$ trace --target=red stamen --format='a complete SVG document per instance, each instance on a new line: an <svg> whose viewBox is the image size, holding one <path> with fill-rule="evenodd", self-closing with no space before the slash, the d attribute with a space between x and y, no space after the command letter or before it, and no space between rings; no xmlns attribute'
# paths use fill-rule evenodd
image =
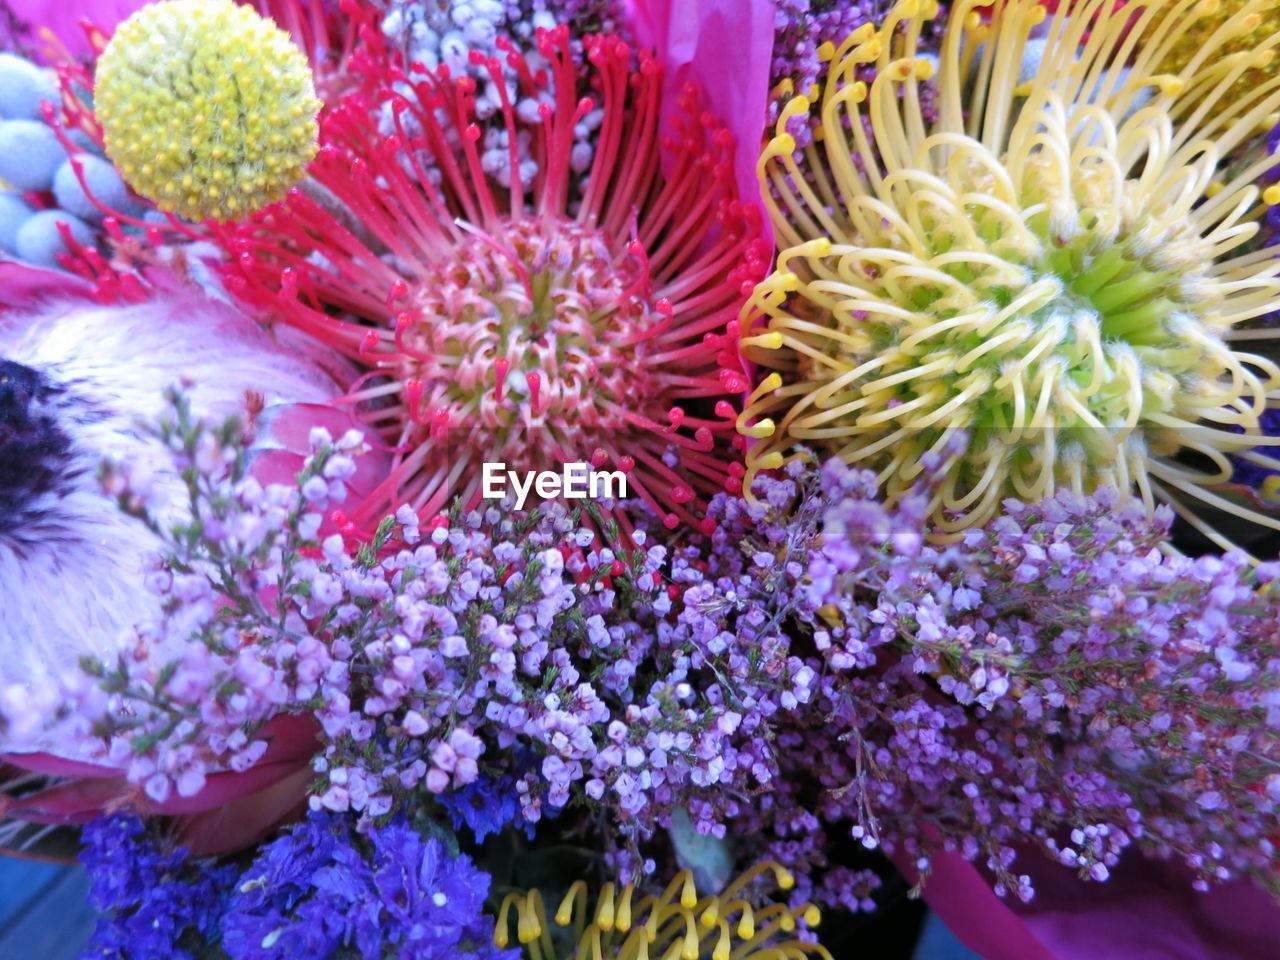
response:
<svg viewBox="0 0 1280 960"><path fill-rule="evenodd" d="M414 323L414 316L407 312L402 312L396 315L394 335L396 347L403 354L417 360L429 362L435 359L431 354L424 353L408 345L405 341L405 335Z"/></svg>
<svg viewBox="0 0 1280 960"><path fill-rule="evenodd" d="M495 385L494 396L495 400L500 402L503 397L505 379L510 368L510 361L505 358L496 358L493 363L495 371Z"/></svg>
<svg viewBox="0 0 1280 960"><path fill-rule="evenodd" d="M422 413L420 406L425 389L425 385L421 380L415 379L405 381L404 388L405 401L408 405L411 419L413 423L421 425L427 423L427 418Z"/></svg>
<svg viewBox="0 0 1280 960"><path fill-rule="evenodd" d="M526 374L526 379L529 389L531 412L536 415L539 411L539 395L542 383L542 377L540 373L535 370Z"/></svg>

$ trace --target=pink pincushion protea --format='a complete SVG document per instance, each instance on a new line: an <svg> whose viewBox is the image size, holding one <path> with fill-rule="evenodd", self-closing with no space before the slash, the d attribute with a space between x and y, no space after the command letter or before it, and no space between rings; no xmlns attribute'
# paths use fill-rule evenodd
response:
<svg viewBox="0 0 1280 960"><path fill-rule="evenodd" d="M765 271L769 254L754 207L738 198L733 179L733 137L700 107L691 85L678 100L683 116L669 137L658 130L663 71L652 57L608 36L584 40L593 95L581 98L567 27L537 34L537 57L507 53L520 89L508 91L498 60L483 61L502 95L501 124L482 141L474 79L397 63L377 44L370 47L361 89L345 94L321 119L321 150L309 173L323 189L296 189L285 202L249 222L216 230L231 255L226 286L269 318L297 327L358 361L366 370L344 397L373 434L394 451L392 469L383 485L349 511L351 523L364 529L404 502L431 518L457 496L470 509L481 499L482 462L505 462L510 470L546 470L581 461L627 473L629 489L668 523L711 524L702 517L707 496L739 489L743 471L733 451L734 396L748 385L736 347L736 318L743 298ZM575 149L575 125L598 125L593 153Z"/></svg>

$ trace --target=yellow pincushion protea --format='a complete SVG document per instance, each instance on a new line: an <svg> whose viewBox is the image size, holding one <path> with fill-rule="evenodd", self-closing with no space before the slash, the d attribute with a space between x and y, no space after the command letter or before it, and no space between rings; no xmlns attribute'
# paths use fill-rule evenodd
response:
<svg viewBox="0 0 1280 960"><path fill-rule="evenodd" d="M1084 493L1105 484L1174 509L1218 545L1230 545L1191 506L1219 507L1277 529L1280 521L1229 500L1210 488L1232 475L1228 452L1276 469L1280 460L1247 451L1260 443L1259 415L1280 397L1280 370L1272 360L1232 345L1276 339L1272 330L1238 327L1276 307L1280 247L1248 249L1263 203L1280 202L1280 189L1254 185L1280 158L1258 158L1226 185L1217 180L1222 157L1251 141L1280 107L1280 79L1270 76L1229 101L1222 96L1280 43L1275 33L1248 52L1223 53L1233 35L1255 29L1260 2L1249 2L1175 74L1158 72L1189 2L1086 0L1051 16L1032 0L956 0L938 60L939 120L930 129L919 114L918 86L935 64L915 54L921 25L938 13L937 3L906 0L878 28L864 26L833 51L820 105L824 137L797 161L785 121L811 107L803 96L790 101L759 165L781 250L774 273L757 287L743 314L744 349L765 373L739 423L740 432L761 440L748 453L749 474L780 465L793 442L826 443L847 462L875 469L890 501L904 494L919 475L926 452L952 450L930 508L935 537L948 540L996 515L1004 498L1040 499L1065 486ZM1045 43L1034 78L1020 83L1029 32L1043 23ZM870 63L878 73L869 88L854 73ZM955 456L953 436L968 435L964 453Z"/></svg>
<svg viewBox="0 0 1280 960"><path fill-rule="evenodd" d="M1156 67L1159 73L1178 73L1197 56L1206 43L1213 43L1213 34L1223 31L1226 35L1213 45L1223 53L1255 52L1274 33L1280 29L1280 2L1269 0L1261 5L1249 4L1247 0L1201 0L1170 13L1180 19L1176 22L1170 21L1169 26L1176 27L1163 35L1162 53ZM1251 86L1275 76L1280 69L1280 59L1264 51L1225 94L1229 98L1246 94ZM1215 65L1212 61L1202 65L1202 71Z"/></svg>
<svg viewBox="0 0 1280 960"><path fill-rule="evenodd" d="M749 899L746 889L754 881L770 872L784 891L795 884L789 872L775 863L765 861L738 877L718 896L699 896L689 871L681 871L660 896L637 897L631 884L617 891L612 883L606 884L592 903L582 880L573 884L554 916L554 927L549 923L541 897L536 890L526 894L510 894L503 900L495 930L495 943L504 949L510 942L509 928L514 915L517 937L529 960L658 960L833 960L822 945L794 938L798 920L813 928L820 922L819 910L810 903L793 909L783 904L763 904Z"/></svg>
<svg viewBox="0 0 1280 960"><path fill-rule="evenodd" d="M304 174L317 149L319 104L307 60L283 30L251 9L226 0L171 0L143 7L119 27L98 62L95 78L95 114L103 129L105 150L129 185L160 208L193 219L235 219L279 200Z"/></svg>

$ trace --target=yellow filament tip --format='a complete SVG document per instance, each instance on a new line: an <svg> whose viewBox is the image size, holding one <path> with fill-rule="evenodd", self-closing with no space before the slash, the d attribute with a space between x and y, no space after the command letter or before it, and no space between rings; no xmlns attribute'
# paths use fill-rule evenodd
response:
<svg viewBox="0 0 1280 960"><path fill-rule="evenodd" d="M1146 83L1157 88L1162 95L1171 96L1177 96L1182 93L1185 88L1185 83L1180 77L1170 74L1159 74L1151 76Z"/></svg>
<svg viewBox="0 0 1280 960"><path fill-rule="evenodd" d="M743 338L741 342L745 346L754 346L770 350L776 350L781 348L783 344L783 337L781 333L775 331L755 336Z"/></svg>
<svg viewBox="0 0 1280 960"><path fill-rule="evenodd" d="M615 921L615 925L618 930L625 933L632 927L632 904L633 886L629 883L623 889Z"/></svg>
<svg viewBox="0 0 1280 960"><path fill-rule="evenodd" d="M782 119L787 119L808 113L812 105L809 96L802 93L791 98L784 107L782 113ZM787 153L794 152L795 149L794 145Z"/></svg>
<svg viewBox="0 0 1280 960"><path fill-rule="evenodd" d="M765 439L773 436L776 431L776 423L770 418L763 418L755 424L739 428L739 433L754 439ZM781 459L781 453L775 454Z"/></svg>
<svg viewBox="0 0 1280 960"><path fill-rule="evenodd" d="M688 871L684 871L684 877L682 886L681 901L681 905L687 910L691 910L697 905L698 899L692 873Z"/></svg>
<svg viewBox="0 0 1280 960"><path fill-rule="evenodd" d="M611 931L614 925L614 883L606 883L602 889L599 900L596 917L596 924L604 931Z"/></svg>
<svg viewBox="0 0 1280 960"><path fill-rule="evenodd" d="M853 43L857 44L861 44L871 40L875 37L876 31L875 24L868 22L862 25L849 36Z"/></svg>
<svg viewBox="0 0 1280 960"><path fill-rule="evenodd" d="M906 59L900 59L890 63L887 68L887 74L890 78L899 82L905 81L914 75L916 69L914 61Z"/></svg>

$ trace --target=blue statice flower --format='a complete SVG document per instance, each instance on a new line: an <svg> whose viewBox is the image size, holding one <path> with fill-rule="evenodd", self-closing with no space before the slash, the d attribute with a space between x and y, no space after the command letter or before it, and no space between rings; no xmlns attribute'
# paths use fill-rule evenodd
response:
<svg viewBox="0 0 1280 960"><path fill-rule="evenodd" d="M357 835L350 820L325 812L311 813L307 820L264 848L242 876L223 922L223 948L233 960L276 960L342 958L417 960L490 960L516 956L493 946L493 921L482 913L490 879L464 856L451 857L436 838L428 839L401 822Z"/></svg>
<svg viewBox="0 0 1280 960"><path fill-rule="evenodd" d="M450 815L456 831L467 827L474 833L477 843L483 842L488 835L500 833L508 824L522 825L529 839L533 839L534 825L526 822L522 816L520 803L513 778L495 780L486 778L475 781L458 790L442 794L438 798Z"/></svg>
<svg viewBox="0 0 1280 960"><path fill-rule="evenodd" d="M1270 477L1280 472L1247 459L1240 455L1231 456L1234 468L1232 481L1252 487L1261 488L1264 482ZM1259 418L1259 425L1264 436L1272 437L1280 435L1280 408L1272 408L1263 412ZM1251 451L1276 459L1279 448L1273 445L1261 445ZM1241 432L1240 427L1232 427L1233 432Z"/></svg>
<svg viewBox="0 0 1280 960"><path fill-rule="evenodd" d="M99 818L83 828L81 860L87 869L91 883L88 900L100 915L82 960L188 960L203 955L205 946L216 939L220 912L235 878L235 869L202 862L188 863L186 848L163 852L135 816L119 815Z"/></svg>

